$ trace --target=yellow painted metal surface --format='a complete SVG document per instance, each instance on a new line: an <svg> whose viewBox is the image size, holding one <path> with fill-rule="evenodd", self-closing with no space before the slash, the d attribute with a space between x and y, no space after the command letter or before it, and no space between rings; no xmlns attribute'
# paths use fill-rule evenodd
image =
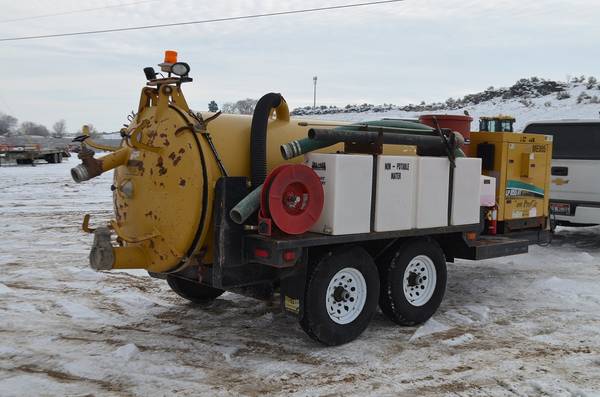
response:
<svg viewBox="0 0 600 397"><path fill-rule="evenodd" d="M142 91L137 115L125 132L128 138L123 141L121 149L102 159L106 165L103 169L116 166L114 176L114 202L115 218L111 223L119 245L114 251L114 268L143 268L153 272L167 272L180 269L198 260L210 264L212 260L212 219L214 186L222 174L215 156L209 145L208 132L229 176L250 176L250 138L251 116L222 114L206 123L214 114L210 113L196 114L190 110L179 86L163 85L158 88L145 87ZM290 120L287 105L284 103L272 112L267 131L267 167L269 171L284 162L280 152L280 146L293 140L306 137L312 122L301 120L309 125L300 125L298 120ZM413 146L388 146L383 149L386 154L417 154ZM327 152L341 151L344 147L340 144L321 150ZM319 121L319 127L340 125L340 123ZM291 162L301 162L301 157Z"/></svg>
<svg viewBox="0 0 600 397"><path fill-rule="evenodd" d="M550 174L552 154L552 137L536 134L489 132L472 132L471 137L471 145L476 151L479 144L490 144L494 146L494 161L493 170L484 170L484 174L496 178L498 213L498 221L543 217L548 217L549 213L550 179Z"/></svg>

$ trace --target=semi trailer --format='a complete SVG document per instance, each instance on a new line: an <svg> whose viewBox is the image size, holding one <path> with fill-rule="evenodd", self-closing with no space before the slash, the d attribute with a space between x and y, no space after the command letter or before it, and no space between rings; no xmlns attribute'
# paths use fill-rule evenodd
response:
<svg viewBox="0 0 600 397"><path fill-rule="evenodd" d="M167 52L160 67L165 76L159 77L152 67L144 69L147 80L133 119L121 132L123 139L119 147L100 146L87 135L79 137L81 164L71 170L74 181L82 182L114 169L113 192L115 217L109 224L91 228L89 214L84 217L83 230L94 235L89 264L96 270L146 269L150 276L165 280L175 293L194 303L208 303L227 291L262 299L278 298L284 311L296 316L302 329L311 337L324 345L339 345L354 340L365 330L378 307L395 323L408 326L426 322L441 305L447 281L447 263L459 258L475 260L526 253L530 244L548 241L547 212L536 213L536 222L492 232L495 221L487 216L494 203L483 204L483 194L492 178L480 175L482 161L493 169L495 162L475 157L463 157L459 135L437 124L433 127L402 120L353 124L290 119L287 105L281 94L271 93L261 97L252 116L192 111L185 100L181 85L191 82L189 65L177 61L175 52ZM95 158L90 147L110 151L105 157ZM494 188L493 193L505 203L505 192ZM508 171L500 168L495 173L499 177ZM550 164L535 163L541 168Z"/></svg>

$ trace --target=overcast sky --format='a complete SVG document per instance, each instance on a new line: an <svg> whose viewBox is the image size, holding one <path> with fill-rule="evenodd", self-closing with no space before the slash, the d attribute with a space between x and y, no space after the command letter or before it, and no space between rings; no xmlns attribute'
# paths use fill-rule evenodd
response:
<svg viewBox="0 0 600 397"><path fill-rule="evenodd" d="M564 80L567 75L599 75L600 0L407 0L403 2L368 7L248 20L130 32L0 43L0 111L50 126L60 118L66 119L70 131L89 121L105 132L118 130L129 112L137 107L140 90L145 82L142 68L160 63L165 49L178 50L180 60L191 64L193 81L184 88L189 102L195 110L205 110L210 99L222 103L248 97L257 98L270 91L281 92L293 108L312 104L312 76L318 75L318 104L377 103L405 104L411 102L444 100L495 86L511 85L517 78L535 76ZM5 20L136 2L136 0L0 0L0 38L196 20L361 2L357 0L254 1L250 0L195 1L189 0L138 1L137 5L49 17L9 22Z"/></svg>

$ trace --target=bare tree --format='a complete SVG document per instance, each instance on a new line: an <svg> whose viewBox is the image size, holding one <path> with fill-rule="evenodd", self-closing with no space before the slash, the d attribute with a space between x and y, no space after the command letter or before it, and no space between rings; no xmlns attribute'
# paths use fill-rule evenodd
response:
<svg viewBox="0 0 600 397"><path fill-rule="evenodd" d="M248 98L247 99L239 100L234 103L229 102L222 105L222 109L223 113L240 114L252 114L256 105L257 101L256 99Z"/></svg>
<svg viewBox="0 0 600 397"><path fill-rule="evenodd" d="M235 104L230 102L229 102L222 104L222 112L225 113L234 114L232 113L237 113L236 110Z"/></svg>
<svg viewBox="0 0 600 397"><path fill-rule="evenodd" d="M66 126L66 122L63 118L55 123L54 124L52 128L53 132L52 136L56 138L63 138L67 131Z"/></svg>
<svg viewBox="0 0 600 397"><path fill-rule="evenodd" d="M21 134L25 135L36 136L42 136L46 137L50 136L50 131L43 125L32 122L26 121L21 124L20 129Z"/></svg>
<svg viewBox="0 0 600 397"><path fill-rule="evenodd" d="M17 118L14 117L9 115L0 113L0 135L6 135L10 134L14 132L18 122Z"/></svg>
<svg viewBox="0 0 600 397"><path fill-rule="evenodd" d="M248 99L238 100L236 103L236 107L239 113L242 114L252 114L257 103L257 99L246 98Z"/></svg>

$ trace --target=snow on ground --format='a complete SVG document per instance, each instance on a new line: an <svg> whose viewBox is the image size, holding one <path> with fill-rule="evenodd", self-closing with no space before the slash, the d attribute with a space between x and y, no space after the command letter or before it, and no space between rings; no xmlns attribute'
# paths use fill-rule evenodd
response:
<svg viewBox="0 0 600 397"><path fill-rule="evenodd" d="M95 224L111 216L110 175L79 185L72 183L68 170L78 161L73 157L68 164L0 167L0 396L78 395L127 396L238 396L308 396L327 395L372 396L600 396L600 228L561 229L550 247L532 246L529 254L484 261L449 264L449 282L445 301L433 319L421 327L398 327L378 313L363 336L351 344L334 348L321 347L304 335L293 318L282 314L275 303L264 303L229 293L207 306L193 306L170 291L164 281L153 279L141 272L94 272L88 268L87 257L92 238L78 230L83 215L89 211Z"/></svg>

